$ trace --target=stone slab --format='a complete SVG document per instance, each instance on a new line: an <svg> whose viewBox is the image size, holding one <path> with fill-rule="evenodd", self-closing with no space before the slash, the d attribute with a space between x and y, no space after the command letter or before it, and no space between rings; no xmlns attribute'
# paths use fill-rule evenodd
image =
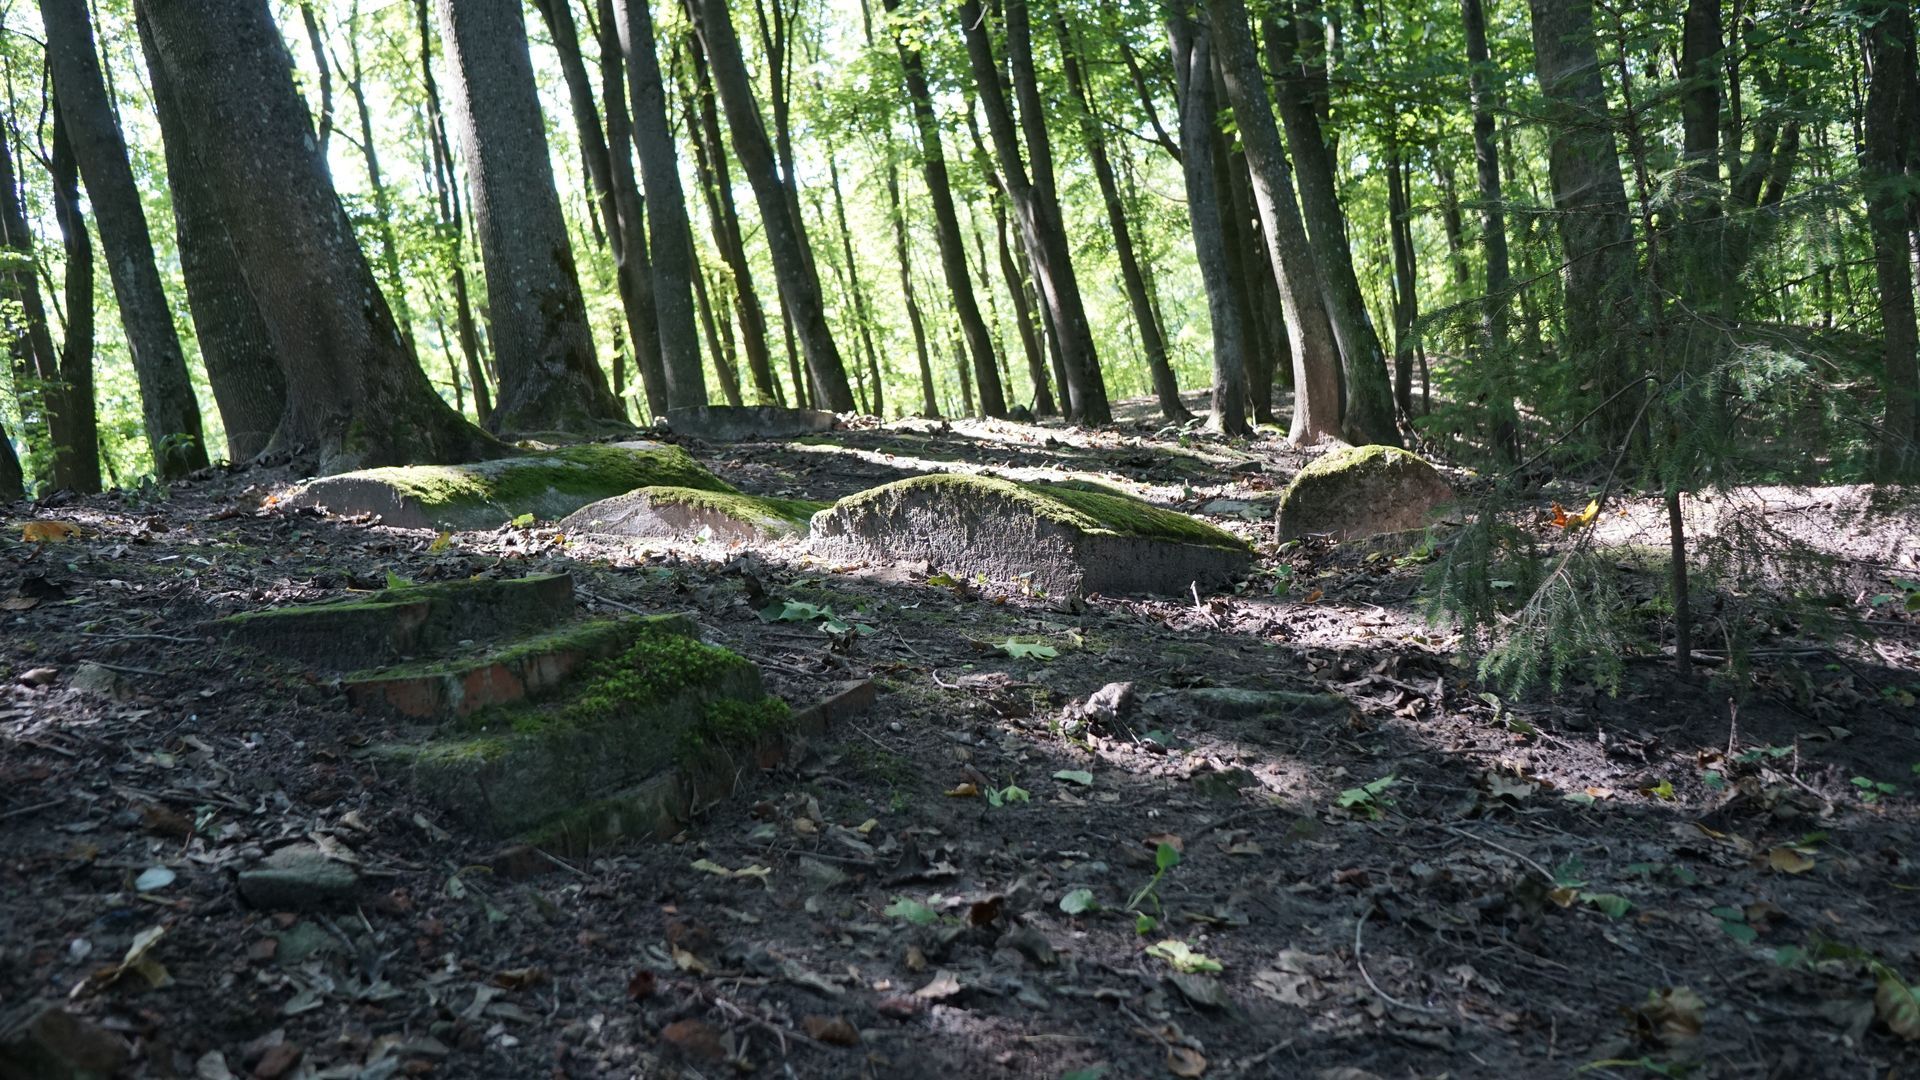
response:
<svg viewBox="0 0 1920 1080"><path fill-rule="evenodd" d="M1455 499L1453 488L1433 466L1417 455L1395 447L1376 446L1347 447L1328 453L1301 470L1282 495L1276 513L1276 534L1281 541L1309 535L1329 535L1340 541L1422 528L1431 522L1440 508Z"/></svg>
<svg viewBox="0 0 1920 1080"><path fill-rule="evenodd" d="M835 414L827 411L766 405L744 406L722 406L710 405L669 410L666 417L668 428L677 435L715 442L743 441L761 439L788 439L832 430L837 422Z"/></svg>
<svg viewBox="0 0 1920 1080"><path fill-rule="evenodd" d="M463 464L382 467L304 481L277 502L288 508L315 507L335 516L377 515L383 524L403 528L462 530L497 528L527 514L539 520L559 519L589 503L649 485L669 485L724 492L731 489L678 447L640 440L566 447L526 456Z"/></svg>
<svg viewBox="0 0 1920 1080"><path fill-rule="evenodd" d="M562 532L653 538L690 539L705 537L725 543L764 543L805 534L809 518L826 504L675 487L648 487L595 502L567 516L558 525Z"/></svg>
<svg viewBox="0 0 1920 1080"><path fill-rule="evenodd" d="M1192 586L1212 587L1246 572L1253 552L1230 532L1096 485L1021 483L989 477L936 474L900 481L846 498L813 518L811 539L816 552L840 561L927 562L948 573L1014 583L1025 582L1051 596L1102 593L1186 593Z"/></svg>
<svg viewBox="0 0 1920 1080"><path fill-rule="evenodd" d="M304 911L328 907L348 901L358 889L360 876L356 867L330 857L315 844L299 843L281 848L268 855L257 867L239 872L238 889L249 904L264 910Z"/></svg>

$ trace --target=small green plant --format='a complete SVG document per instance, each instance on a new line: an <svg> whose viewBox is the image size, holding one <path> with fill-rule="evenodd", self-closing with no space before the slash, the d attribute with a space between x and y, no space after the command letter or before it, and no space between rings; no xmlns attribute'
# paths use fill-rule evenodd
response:
<svg viewBox="0 0 1920 1080"><path fill-rule="evenodd" d="M1884 781L1878 781L1862 776L1854 776L1850 780L1864 803L1877 803L1881 798L1894 795L1899 791L1897 785Z"/></svg>
<svg viewBox="0 0 1920 1080"><path fill-rule="evenodd" d="M1873 596L1869 602L1872 607L1895 605L1908 612L1920 611L1920 582L1902 578L1893 578L1892 583L1899 593L1886 592Z"/></svg>
<svg viewBox="0 0 1920 1080"><path fill-rule="evenodd" d="M997 644L993 647L1004 652L1013 659L1029 659L1052 660L1058 656L1058 651L1055 647L1042 643L1021 643L1010 637L1005 641Z"/></svg>
<svg viewBox="0 0 1920 1080"><path fill-rule="evenodd" d="M774 602L759 612L759 617L765 622L819 623L824 632L835 635L845 634L852 630L867 636L878 632L877 628L869 624L852 622L837 614L831 606L792 600L782 600Z"/></svg>
<svg viewBox="0 0 1920 1080"><path fill-rule="evenodd" d="M905 897L898 897L881 912L887 916L901 919L913 925L920 926L930 925L939 920L939 913L929 906Z"/></svg>
<svg viewBox="0 0 1920 1080"><path fill-rule="evenodd" d="M1030 803L1030 792L1010 783L1003 788L994 788L990 787L985 790L984 795L990 806L995 807L1016 803Z"/></svg>
<svg viewBox="0 0 1920 1080"><path fill-rule="evenodd" d="M1385 794L1397 781L1397 776L1389 774L1358 787L1342 790L1337 799L1337 806L1371 820L1382 818L1385 806L1391 805L1392 800L1385 798Z"/></svg>
<svg viewBox="0 0 1920 1080"><path fill-rule="evenodd" d="M1156 889L1167 872L1182 861L1180 851L1171 844L1163 842L1156 845L1155 858L1155 871L1146 883L1132 895L1124 909L1137 912L1142 903L1151 900L1155 912L1162 910Z"/></svg>

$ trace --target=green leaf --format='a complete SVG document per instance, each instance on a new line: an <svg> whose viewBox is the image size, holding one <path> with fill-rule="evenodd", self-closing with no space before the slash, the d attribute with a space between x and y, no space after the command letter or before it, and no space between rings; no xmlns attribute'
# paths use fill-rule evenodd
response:
<svg viewBox="0 0 1920 1080"><path fill-rule="evenodd" d="M1058 905L1063 912L1070 915L1078 915L1099 911L1101 908L1091 889L1081 888L1071 891L1061 898Z"/></svg>
<svg viewBox="0 0 1920 1080"><path fill-rule="evenodd" d="M1175 970L1187 973L1217 973L1224 969L1219 962L1194 950L1183 941L1176 939L1167 939L1148 947L1147 954L1166 960Z"/></svg>
<svg viewBox="0 0 1920 1080"><path fill-rule="evenodd" d="M1158 871L1163 872L1179 864L1181 860L1180 851L1171 844L1161 843L1156 846L1155 862Z"/></svg>
<svg viewBox="0 0 1920 1080"><path fill-rule="evenodd" d="M1717 770L1706 770L1702 777L1703 783L1712 790L1723 790L1726 786L1725 776Z"/></svg>
<svg viewBox="0 0 1920 1080"><path fill-rule="evenodd" d="M1151 916L1142 913L1136 914L1135 929L1136 935L1145 935L1153 931L1158 925L1158 920Z"/></svg>
<svg viewBox="0 0 1920 1080"><path fill-rule="evenodd" d="M1758 930L1743 921L1736 921L1721 919L1720 926L1726 934L1743 944L1751 944L1758 938Z"/></svg>
<svg viewBox="0 0 1920 1080"><path fill-rule="evenodd" d="M899 897L882 911L884 915L902 919L914 925L923 926L933 924L939 917L936 911L926 905L905 897Z"/></svg>
<svg viewBox="0 0 1920 1080"><path fill-rule="evenodd" d="M389 570L386 574L386 589L399 589L409 587L416 583Z"/></svg>
<svg viewBox="0 0 1920 1080"><path fill-rule="evenodd" d="M532 526L536 520L534 514L530 513L525 513L512 518L511 525L516 528L526 528Z"/></svg>
<svg viewBox="0 0 1920 1080"><path fill-rule="evenodd" d="M1563 794L1562 800L1585 807L1592 807L1596 801L1595 797L1585 792L1572 792Z"/></svg>
<svg viewBox="0 0 1920 1080"><path fill-rule="evenodd" d="M1582 892L1581 899L1611 918L1617 919L1622 917L1632 908L1632 903L1627 898L1613 894Z"/></svg>
<svg viewBox="0 0 1920 1080"><path fill-rule="evenodd" d="M1093 786L1094 778L1090 772L1083 770L1060 770L1053 774L1054 779L1072 783L1082 786Z"/></svg>
<svg viewBox="0 0 1920 1080"><path fill-rule="evenodd" d="M1033 659L1050 660L1058 657L1058 650L1050 645L1034 643L1022 643L1010 638L995 646L1015 659Z"/></svg>
<svg viewBox="0 0 1920 1080"><path fill-rule="evenodd" d="M1061 1075L1060 1080L1104 1080L1110 1068L1107 1064L1102 1063L1091 1066L1072 1070Z"/></svg>
<svg viewBox="0 0 1920 1080"><path fill-rule="evenodd" d="M1008 803L1030 803L1030 793L1026 790L1011 784L1000 791L1000 795Z"/></svg>

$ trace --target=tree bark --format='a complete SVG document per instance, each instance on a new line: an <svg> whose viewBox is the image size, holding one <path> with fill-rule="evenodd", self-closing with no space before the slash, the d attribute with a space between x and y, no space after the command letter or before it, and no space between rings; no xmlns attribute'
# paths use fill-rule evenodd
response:
<svg viewBox="0 0 1920 1080"><path fill-rule="evenodd" d="M1278 104L1288 147L1298 179L1302 210L1312 249L1320 265L1327 313L1342 355L1345 401L1342 424L1350 442L1399 445L1385 355L1365 305L1354 269L1345 216L1337 195L1333 152L1325 137L1320 117L1321 100L1325 97L1325 70L1318 62L1306 63L1299 55L1299 42L1309 34L1325 35L1316 0L1302 0L1295 22L1269 13L1262 27L1269 61L1277 83Z"/></svg>
<svg viewBox="0 0 1920 1080"><path fill-rule="evenodd" d="M1220 68L1253 178L1255 200L1285 314L1294 374L1294 409L1288 439L1297 445L1340 434L1340 353L1325 309L1319 272L1294 197L1291 172L1272 113L1243 0L1207 0L1213 46L1220 52Z"/></svg>
<svg viewBox="0 0 1920 1080"><path fill-rule="evenodd" d="M144 424L157 476L173 480L205 466L208 461L198 408L170 308L157 270L143 205L98 60L85 0L41 0L40 6L47 37L47 54L56 100L68 127L75 157L94 212L141 393Z"/></svg>
<svg viewBox="0 0 1920 1080"><path fill-rule="evenodd" d="M431 144L436 202L443 240L449 245L449 261L456 308L456 323L463 359L474 396L476 417L483 426L491 417L491 397L482 360L478 328L471 301L466 270L462 201L454 179L451 148L433 66L432 36L427 0L415 0L414 10L419 46L419 59L427 109L428 136Z"/></svg>
<svg viewBox="0 0 1920 1080"><path fill-rule="evenodd" d="M1884 403L1879 464L1883 477L1907 478L1920 469L1920 408L1920 329L1916 326L1913 229L1920 224L1920 150L1913 141L1913 126L1920 123L1920 77L1916 70L1915 26L1910 7L1901 0L1869 0L1862 13L1862 48L1869 71L1860 165L1867 178L1867 205L1884 345Z"/></svg>
<svg viewBox="0 0 1920 1080"><path fill-rule="evenodd" d="M333 107L330 65L326 52L324 35L310 0L301 0L302 19L310 47L314 54L320 100L320 114L316 126L320 152L323 162L327 157L328 146L333 127Z"/></svg>
<svg viewBox="0 0 1920 1080"><path fill-rule="evenodd" d="M1400 415L1408 425L1416 415L1412 395L1414 356L1413 326L1418 317L1415 253L1412 234L1409 165L1403 148L1397 142L1391 145L1386 163L1389 198L1389 232L1394 274L1394 400Z"/></svg>
<svg viewBox="0 0 1920 1080"><path fill-rule="evenodd" d="M1016 260L1010 241L1004 201L996 199L993 203L996 231L998 263L1009 292L1017 326L1030 377L1036 388L1034 411L1039 417L1058 414L1058 405L1049 385L1048 359L1037 321L1037 298L1030 276L1024 272L1023 260ZM1063 393L1066 384L1060 382Z"/></svg>
<svg viewBox="0 0 1920 1080"><path fill-rule="evenodd" d="M360 130L360 149L367 168L381 250L381 263L386 273L385 290L389 293L400 332L410 346L415 346L411 313L399 257L399 248L393 225L392 200L383 176L375 138L370 106L365 92L358 4L355 3L348 26L351 73L348 88L356 107Z"/></svg>
<svg viewBox="0 0 1920 1080"><path fill-rule="evenodd" d="M693 278L698 270L673 136L670 128L649 0L614 0L624 44L635 139L646 202L653 299L669 408L697 407L707 403L693 300Z"/></svg>
<svg viewBox="0 0 1920 1080"><path fill-rule="evenodd" d="M1565 342L1588 399L1598 405L1625 388L1629 378L1623 345L1624 329L1633 321L1634 265L1631 224L1617 150L1594 43L1591 0L1530 0L1537 75L1545 101L1549 134L1549 173L1565 270ZM1597 435L1604 445L1619 446L1626 438L1638 405L1623 394L1599 413Z"/></svg>
<svg viewBox="0 0 1920 1080"><path fill-rule="evenodd" d="M62 289L66 312L66 335L61 347L59 371L67 406L72 451L70 482L61 480L56 470L56 483L80 493L94 493L102 489L94 388L95 326L95 254L81 208L79 172L67 126L55 109L49 170L56 218L62 234L65 265ZM56 469L69 463L56 460Z"/></svg>
<svg viewBox="0 0 1920 1080"><path fill-rule="evenodd" d="M870 400L873 416L884 417L884 395L880 363L873 344L868 304L859 279L852 238L848 223L837 160L837 149L830 142L827 146L830 184L834 205L835 220L839 231L854 316L862 347L868 362L872 389Z"/></svg>
<svg viewBox="0 0 1920 1080"><path fill-rule="evenodd" d="M1013 205L1053 329L1059 337L1068 380L1066 388L1069 418L1092 427L1111 423L1111 410L1057 202L1047 197L1052 188L1050 156L1031 59L1025 0L1009 0L1006 6L1006 24L1015 90L1024 103L1021 118L1035 166L1031 176L1022 160L1020 138L1002 88L979 0L964 0L959 9L975 86L987 119L1006 192Z"/></svg>
<svg viewBox="0 0 1920 1080"><path fill-rule="evenodd" d="M271 450L308 454L323 474L379 465L460 461L511 451L462 419L438 397L401 337L317 150L306 109L294 86L291 64L267 5L259 0L137 0L152 26L155 48L191 138L191 149L205 173L286 375L287 407Z"/></svg>
<svg viewBox="0 0 1920 1080"><path fill-rule="evenodd" d="M1168 31L1180 95L1179 131L1188 215L1212 324L1212 407L1207 429L1234 435L1247 434L1246 330L1242 299L1236 296L1228 265L1231 255L1223 225L1214 157L1216 114L1210 41L1206 30L1176 8L1168 13Z"/></svg>
<svg viewBox="0 0 1920 1080"><path fill-rule="evenodd" d="M271 441L285 409L286 385L267 327L241 270L203 165L193 153L168 72L155 52L148 20L136 12L136 22L146 56L156 114L162 135L181 269L202 358L225 431L229 461L240 462L256 457Z"/></svg>
<svg viewBox="0 0 1920 1080"><path fill-rule="evenodd" d="M488 307L494 358L499 375L499 400L489 423L494 431L588 430L625 423L625 412L609 390L594 355L594 345L551 166L527 42L523 10L518 0L438 0L437 12L447 55L456 77L452 111L466 160L476 225L488 284Z"/></svg>
<svg viewBox="0 0 1920 1080"><path fill-rule="evenodd" d="M1486 266L1486 302L1482 324L1489 344L1498 350L1506 342L1506 308L1510 274L1505 228L1504 203L1494 116L1495 98L1490 82L1494 73L1488 45L1483 0L1461 0L1463 22L1466 36L1477 188L1480 205L1481 238Z"/></svg>
<svg viewBox="0 0 1920 1080"><path fill-rule="evenodd" d="M24 445L43 444L50 452L50 490L65 489L84 493L99 489L97 465L93 466L92 487L86 487L85 460L93 456L92 447L76 445L74 417L77 403L61 372L60 357L54 345L36 270L33 235L19 194L20 188L6 124L0 124L0 245L9 260L0 271L0 316L4 316L8 351L13 364L14 382L22 422L20 434ZM0 456L0 500L18 498L23 494L23 473L9 441ZM92 407L90 391L86 409ZM89 317L85 328L91 334Z"/></svg>
<svg viewBox="0 0 1920 1080"><path fill-rule="evenodd" d="M923 316L914 289L905 212L900 190L898 169L890 156L887 166L887 182L890 216L893 233L896 259L906 312L915 347L922 398L922 416L939 419L940 413Z"/></svg>
<svg viewBox="0 0 1920 1080"><path fill-rule="evenodd" d="M841 355L828 326L819 281L809 257L804 227L774 161L774 157L725 0L694 0L697 10L696 26L703 42L737 157L754 191L781 292L805 352L809 372L826 408L836 411L852 411L854 403Z"/></svg>
<svg viewBox="0 0 1920 1080"><path fill-rule="evenodd" d="M743 403L739 382L730 316L724 311L715 314L714 308L725 295L709 287L705 273L697 274L693 282L697 309L701 325L721 386L723 396L729 406L740 407Z"/></svg>
<svg viewBox="0 0 1920 1080"><path fill-rule="evenodd" d="M1060 6L1056 6L1052 15L1063 63L1063 72L1079 116L1085 147L1102 196L1125 289L1141 340L1158 402L1164 418L1171 423L1183 423L1193 418L1180 399L1177 381L1169 363L1165 340L1155 316L1146 280L1135 251L1131 228L1106 145L1106 141Z"/></svg>

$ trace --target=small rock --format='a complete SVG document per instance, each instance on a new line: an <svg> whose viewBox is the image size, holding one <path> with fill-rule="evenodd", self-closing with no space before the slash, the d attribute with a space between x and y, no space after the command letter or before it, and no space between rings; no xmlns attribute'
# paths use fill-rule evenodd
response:
<svg viewBox="0 0 1920 1080"><path fill-rule="evenodd" d="M360 875L355 867L329 858L317 845L302 843L282 848L267 856L258 867L240 873L238 885L242 895L253 907L271 910L311 910L349 898L357 888Z"/></svg>
<svg viewBox="0 0 1920 1080"><path fill-rule="evenodd" d="M82 661L75 670L69 685L74 689L116 698L123 696L127 690L126 681L113 669L91 661Z"/></svg>
<svg viewBox="0 0 1920 1080"><path fill-rule="evenodd" d="M717 1031L710 1025L698 1019L682 1019L666 1026L661 1033L661 1039L666 1045L685 1057L710 1061L724 1060L726 1054Z"/></svg>
<svg viewBox="0 0 1920 1080"><path fill-rule="evenodd" d="M1032 927L1024 926L1012 930L1002 936L997 944L998 948L1008 948L1016 951L1037 966L1050 966L1056 962L1056 954L1046 936Z"/></svg>
<svg viewBox="0 0 1920 1080"><path fill-rule="evenodd" d="M281 1042L269 1048L253 1069L253 1076L258 1080L277 1080L293 1069L305 1052L299 1044L291 1042Z"/></svg>
<svg viewBox="0 0 1920 1080"><path fill-rule="evenodd" d="M32 687L38 687L47 685L57 678L59 673L58 669L53 667L39 667L30 669L17 676L17 681L21 684Z"/></svg>
<svg viewBox="0 0 1920 1080"><path fill-rule="evenodd" d="M1454 490L1435 468L1419 456L1392 446L1346 447L1328 454L1299 471L1282 496L1276 512L1276 536L1282 540L1312 534L1327 534L1342 540L1422 528L1442 506L1455 498Z"/></svg>
<svg viewBox="0 0 1920 1080"><path fill-rule="evenodd" d="M30 1004L0 1016L0 1077L31 1077L37 1080L84 1080L116 1074L127 1062L131 1051L122 1037L57 1005Z"/></svg>
<svg viewBox="0 0 1920 1080"><path fill-rule="evenodd" d="M860 1042L858 1031L843 1017L829 1017L817 1015L807 1015L802 1018L802 1026L808 1036L816 1041L832 1045L851 1047Z"/></svg>

